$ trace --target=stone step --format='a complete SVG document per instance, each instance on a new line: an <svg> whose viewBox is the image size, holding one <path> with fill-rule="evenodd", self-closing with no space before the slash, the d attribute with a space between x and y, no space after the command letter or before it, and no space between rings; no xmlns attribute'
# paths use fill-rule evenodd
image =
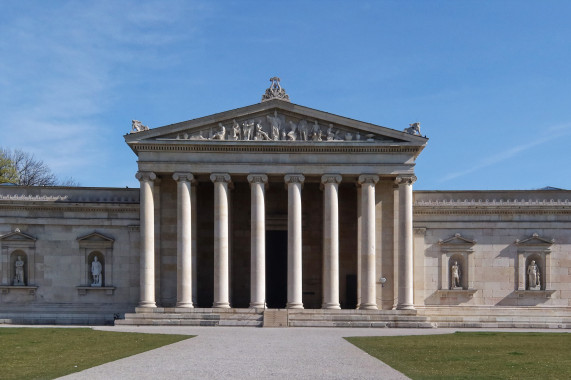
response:
<svg viewBox="0 0 571 380"><path fill-rule="evenodd" d="M288 309L269 309L264 311L263 318L263 327L288 327Z"/></svg>

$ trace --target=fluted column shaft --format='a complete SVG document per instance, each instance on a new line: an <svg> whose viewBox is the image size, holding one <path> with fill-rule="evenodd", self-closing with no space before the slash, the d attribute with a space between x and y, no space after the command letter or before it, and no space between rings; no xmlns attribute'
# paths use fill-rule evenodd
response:
<svg viewBox="0 0 571 380"><path fill-rule="evenodd" d="M305 177L301 174L287 174L284 178L288 191L288 262L287 305L288 308L296 308L303 309L302 292L302 213L301 190Z"/></svg>
<svg viewBox="0 0 571 380"><path fill-rule="evenodd" d="M140 298L139 307L156 307L155 294L155 268L154 213L153 186L156 175L152 172L137 172L136 177L140 182Z"/></svg>
<svg viewBox="0 0 571 380"><path fill-rule="evenodd" d="M250 287L251 291L250 300L250 307L262 308L266 306L265 281L265 205L264 192L268 179L267 175L261 174L250 174L247 178L251 187L251 282Z"/></svg>
<svg viewBox="0 0 571 380"><path fill-rule="evenodd" d="M229 174L225 173L213 173L210 177L214 184L214 300L213 307L226 308L230 308L229 299L229 204L228 200L229 196L229 192L228 185L231 179Z"/></svg>
<svg viewBox="0 0 571 380"><path fill-rule="evenodd" d="M401 250L399 257L399 288L397 309L414 309L413 290L413 208L412 185L416 180L415 176L397 177L396 181L399 187L399 215L401 224L399 230L399 246Z"/></svg>
<svg viewBox="0 0 571 380"><path fill-rule="evenodd" d="M323 301L322 308L327 309L340 309L339 296L339 236L338 185L342 179L340 175L332 175L328 174L322 176L321 180L323 185L324 195L324 210L323 251Z"/></svg>
<svg viewBox="0 0 571 380"><path fill-rule="evenodd" d="M177 307L193 307L192 297L193 279L192 272L193 268L192 264L192 221L191 217L192 213L191 190L191 183L193 180L193 175L189 173L174 173L173 178L177 183L177 259Z"/></svg>
<svg viewBox="0 0 571 380"><path fill-rule="evenodd" d="M361 302L359 306L360 309L377 309L376 296L376 272L375 268L376 262L375 256L376 252L375 225L375 186L379 179L377 175L360 175L358 181L361 186L361 285Z"/></svg>

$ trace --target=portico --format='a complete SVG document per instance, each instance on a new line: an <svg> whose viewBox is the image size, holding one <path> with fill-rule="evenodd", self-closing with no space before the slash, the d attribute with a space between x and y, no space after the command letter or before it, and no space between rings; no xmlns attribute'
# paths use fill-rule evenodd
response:
<svg viewBox="0 0 571 380"><path fill-rule="evenodd" d="M268 303L268 293L275 294L277 289L268 289L268 284L286 287L285 303L274 298L271 303L292 309L314 308L413 309L412 186L414 179L414 161L428 141L413 131L402 132L337 116L290 103L275 79L262 102L254 105L173 125L141 131L126 136L127 143L139 157L137 178L141 181L141 204L140 307L162 306L231 308L236 307L265 308ZM284 275L285 283L267 279L269 269L274 276ZM384 276L389 282L383 287L378 280ZM277 256L287 254L286 261Z"/></svg>

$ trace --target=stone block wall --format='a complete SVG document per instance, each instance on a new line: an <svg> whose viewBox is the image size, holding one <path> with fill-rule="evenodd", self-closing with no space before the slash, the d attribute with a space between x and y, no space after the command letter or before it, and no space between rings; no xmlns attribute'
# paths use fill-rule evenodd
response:
<svg viewBox="0 0 571 380"><path fill-rule="evenodd" d="M415 302L420 305L433 306L441 305L478 306L571 306L570 290L571 256L571 191L443 192L421 191L415 193L414 224L417 233L415 240L415 267L423 268L423 283L415 282ZM456 250L460 259L463 254L467 261L463 265L463 276L468 276L469 285L467 291L447 291L450 287L447 261L453 256ZM529 290L526 285L527 267L530 263L524 257L536 257L540 266L541 290ZM472 244L460 239L475 242ZM446 239L452 239L447 245ZM454 239L458 246L454 247Z"/></svg>
<svg viewBox="0 0 571 380"><path fill-rule="evenodd" d="M51 310L58 313L122 313L132 309L138 301L139 293L139 189L74 188L58 187L27 187L12 186L0 188L0 313ZM90 267L95 254L103 261L103 283L101 288L91 286L92 281ZM18 254L25 263L25 286L14 286L14 260Z"/></svg>

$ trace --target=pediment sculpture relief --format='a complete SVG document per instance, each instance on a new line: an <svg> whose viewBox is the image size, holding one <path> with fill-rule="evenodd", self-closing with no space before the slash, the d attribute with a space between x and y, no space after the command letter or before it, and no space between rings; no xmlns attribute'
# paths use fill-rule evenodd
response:
<svg viewBox="0 0 571 380"><path fill-rule="evenodd" d="M173 137L179 140L215 140L238 141L310 141L314 142L355 141L371 142L384 139L380 136L369 134L361 135L360 131L350 131L341 129L331 124L325 125L321 124L316 120L310 121L303 119L296 119L280 114L276 110L271 114L240 121L234 119L225 123L218 123L217 127L212 127L198 131L191 131L180 133Z"/></svg>

